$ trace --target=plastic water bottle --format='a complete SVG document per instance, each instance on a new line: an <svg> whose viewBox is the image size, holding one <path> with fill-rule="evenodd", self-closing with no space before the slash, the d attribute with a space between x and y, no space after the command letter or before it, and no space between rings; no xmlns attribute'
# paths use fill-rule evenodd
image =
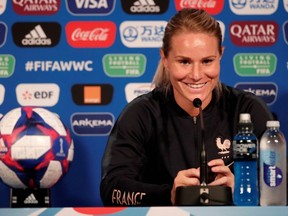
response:
<svg viewBox="0 0 288 216"><path fill-rule="evenodd" d="M262 136L260 142L260 206L281 205L287 205L287 189L286 180L287 176L286 165L286 141L283 133L279 130L280 126L280 121L267 121L267 128L266 132Z"/></svg>
<svg viewBox="0 0 288 216"><path fill-rule="evenodd" d="M256 136L253 132L253 124L249 113L241 113L238 125L238 132L235 136L233 140L233 148L235 185L234 186L234 204L238 206L257 206L259 203L258 173L258 140Z"/></svg>

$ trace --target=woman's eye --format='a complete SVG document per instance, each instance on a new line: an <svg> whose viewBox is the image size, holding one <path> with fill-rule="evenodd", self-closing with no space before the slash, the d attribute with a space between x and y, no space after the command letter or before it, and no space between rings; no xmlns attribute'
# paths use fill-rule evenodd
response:
<svg viewBox="0 0 288 216"><path fill-rule="evenodd" d="M203 64L208 64L212 62L214 60L210 59L205 59L204 61L203 59Z"/></svg>
<svg viewBox="0 0 288 216"><path fill-rule="evenodd" d="M180 60L181 65L182 64L186 64L184 65L191 63L187 60Z"/></svg>

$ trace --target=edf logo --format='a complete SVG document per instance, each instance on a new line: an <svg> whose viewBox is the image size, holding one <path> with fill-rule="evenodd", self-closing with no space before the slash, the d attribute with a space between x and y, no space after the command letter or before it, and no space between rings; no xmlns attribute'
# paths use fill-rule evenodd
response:
<svg viewBox="0 0 288 216"><path fill-rule="evenodd" d="M58 85L53 83L44 83L42 84L19 84L16 88L16 95L18 103L22 106L50 106L54 106L58 102L60 91L60 89Z"/></svg>

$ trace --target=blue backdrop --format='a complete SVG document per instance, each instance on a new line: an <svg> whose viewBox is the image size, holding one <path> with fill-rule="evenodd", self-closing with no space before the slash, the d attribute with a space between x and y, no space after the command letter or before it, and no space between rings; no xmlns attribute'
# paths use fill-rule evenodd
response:
<svg viewBox="0 0 288 216"><path fill-rule="evenodd" d="M282 132L288 137L288 84L288 0L246 0L242 1L230 0L189 0L59 0L29 0L1 0L0 6L0 111L3 115L15 107L24 106L42 106L53 112L57 113L70 130L74 140L75 148L74 160L67 175L51 189L52 207L87 206L102 206L99 189L102 156L110 130L123 107L135 97L150 90L150 84L159 60L159 49L166 23L177 10L184 7L197 7L206 9L220 22L224 37L225 52L222 61L221 80L227 84L253 92L264 99L270 108L279 118ZM0 207L9 207L10 188L0 182Z"/></svg>

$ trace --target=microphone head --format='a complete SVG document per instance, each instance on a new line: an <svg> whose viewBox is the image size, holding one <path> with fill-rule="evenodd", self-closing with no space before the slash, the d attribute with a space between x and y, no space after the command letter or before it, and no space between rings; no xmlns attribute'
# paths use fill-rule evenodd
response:
<svg viewBox="0 0 288 216"><path fill-rule="evenodd" d="M193 103L194 107L199 108L201 107L202 103L201 99L197 98L196 97L193 101Z"/></svg>

